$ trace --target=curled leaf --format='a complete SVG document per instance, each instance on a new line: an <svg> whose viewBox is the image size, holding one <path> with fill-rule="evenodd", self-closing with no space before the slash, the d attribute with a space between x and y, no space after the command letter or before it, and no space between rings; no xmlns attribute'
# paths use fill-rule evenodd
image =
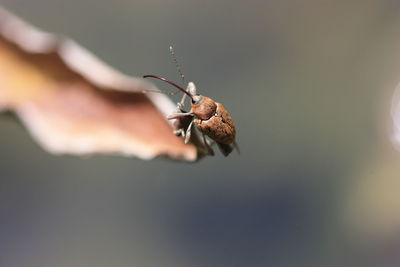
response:
<svg viewBox="0 0 400 267"><path fill-rule="evenodd" d="M196 146L184 143L182 139L174 135L172 126L165 117L175 109L172 101L162 94L143 94L144 90L158 90L154 86L143 79L127 76L108 66L71 40L57 37L51 34L41 31L18 18L0 7L0 109L14 111L26 126L37 142L47 151L57 154L72 154L81 155L102 153L103 154L118 154L138 157L142 159L151 159L158 156L167 156L171 158L192 161L197 159L198 155Z"/></svg>

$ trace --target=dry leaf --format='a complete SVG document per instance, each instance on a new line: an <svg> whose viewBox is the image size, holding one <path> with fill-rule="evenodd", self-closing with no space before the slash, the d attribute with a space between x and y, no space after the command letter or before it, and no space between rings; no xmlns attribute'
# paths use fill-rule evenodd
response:
<svg viewBox="0 0 400 267"><path fill-rule="evenodd" d="M14 111L23 122L36 140L43 148L52 153L59 154L65 153L83 155L96 153L129 155L145 159L151 159L158 156L167 156L171 158L192 161L197 159L199 153L194 145L184 145L182 138L174 136L171 124L164 118L174 110L174 103L162 94L143 94L142 90L158 90L153 85L142 79L126 76L111 68L71 40L58 38L48 33L43 32L24 22L0 7L0 109Z"/></svg>

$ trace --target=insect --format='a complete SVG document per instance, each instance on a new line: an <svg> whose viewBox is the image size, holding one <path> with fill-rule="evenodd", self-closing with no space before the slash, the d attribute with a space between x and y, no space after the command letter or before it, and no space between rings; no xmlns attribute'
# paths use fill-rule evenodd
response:
<svg viewBox="0 0 400 267"><path fill-rule="evenodd" d="M221 103L215 101L211 98L198 94L196 86L193 82L189 82L186 90L177 84L166 79L155 75L144 75L143 78L153 78L161 80L168 83L183 92L184 94L180 103L178 103L175 113L168 116L168 120L176 119L175 126L176 127L175 134L183 137L186 143L188 143L191 137L193 127L196 127L202 135L204 145L208 152L208 153L213 155L213 151L205 136L207 136L217 144L222 153L226 156L230 154L235 147L239 151L235 140L236 134L236 130L231 116ZM191 100L191 108L188 112L184 110L185 98L187 95ZM179 68L171 46L170 50L178 69L181 74L182 79L184 82L184 77ZM189 123L187 127L184 126Z"/></svg>

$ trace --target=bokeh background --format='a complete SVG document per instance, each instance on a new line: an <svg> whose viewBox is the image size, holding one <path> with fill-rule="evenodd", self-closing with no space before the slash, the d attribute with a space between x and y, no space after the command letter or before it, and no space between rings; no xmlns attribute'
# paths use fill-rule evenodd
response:
<svg viewBox="0 0 400 267"><path fill-rule="evenodd" d="M400 79L400 2L387 0L215 1L152 0L148 1L102 0L2 0L1 4L28 21L46 30L71 37L113 66L130 75L156 74L180 81L167 47L172 44L187 78L195 82L201 92L223 103L233 117L237 127L241 155L234 153L226 159L222 155L206 158L195 164L179 163L161 159L146 161L122 157L100 156L85 158L49 155L35 143L19 122L7 115L0 118L0 266L15 267L156 266L400 266L400 156L390 143L391 129L390 107L393 91Z"/></svg>

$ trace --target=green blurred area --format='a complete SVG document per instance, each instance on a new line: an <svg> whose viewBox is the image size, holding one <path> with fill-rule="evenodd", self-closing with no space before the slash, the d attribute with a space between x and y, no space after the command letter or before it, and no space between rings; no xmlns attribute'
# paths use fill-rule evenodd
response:
<svg viewBox="0 0 400 267"><path fill-rule="evenodd" d="M2 116L0 124L0 266L311 266L400 266L400 215L397 208L400 203L400 172L398 156L389 143L391 95L400 79L400 2L387 0L347 1L334 0L276 1L103 1L2 0L3 5L31 23L46 30L69 36L121 71L132 75L157 74L178 81L179 77L167 49L172 43L187 78L195 82L201 92L223 103L233 116L238 132L238 140L242 153L207 158L194 165L160 160L148 162L127 158L98 156L85 159L69 156L55 157L41 150L19 123L9 116Z"/></svg>

